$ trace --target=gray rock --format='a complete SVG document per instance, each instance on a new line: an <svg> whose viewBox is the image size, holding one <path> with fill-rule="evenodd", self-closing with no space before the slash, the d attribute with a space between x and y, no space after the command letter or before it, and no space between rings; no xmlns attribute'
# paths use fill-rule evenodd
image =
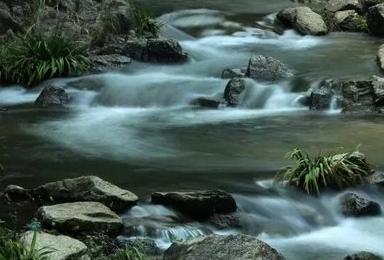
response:
<svg viewBox="0 0 384 260"><path fill-rule="evenodd" d="M362 11L362 5L360 1L361 0L332 0L327 2L326 8L330 11L333 12L348 10L354 10L360 12Z"/></svg>
<svg viewBox="0 0 384 260"><path fill-rule="evenodd" d="M377 58L378 64L380 68L380 69L384 71L384 44L380 46L377 54Z"/></svg>
<svg viewBox="0 0 384 260"><path fill-rule="evenodd" d="M115 185L103 180L96 176L86 176L72 179L67 179L60 181L49 183L38 187L33 190L33 196L44 202L52 202L57 203L83 201L93 201L102 203L115 211L122 211L135 205L138 200L138 197L130 191L122 189Z"/></svg>
<svg viewBox="0 0 384 260"><path fill-rule="evenodd" d="M288 8L281 11L277 14L277 21L282 25L288 28L293 28L299 33L303 35L324 35L328 33L328 29L326 24L321 16L313 11L308 7L295 7L293 8Z"/></svg>
<svg viewBox="0 0 384 260"><path fill-rule="evenodd" d="M245 77L246 75L247 68L242 68L240 69L235 68L231 69L227 69L223 70L221 77L221 78L226 79L238 78Z"/></svg>
<svg viewBox="0 0 384 260"><path fill-rule="evenodd" d="M87 252L87 246L83 243L77 240L67 236L59 235L53 235L46 233L42 232L38 232L36 235L36 245L35 250L43 252L49 251L51 253L47 255L47 260L62 260L79 259L85 256ZM29 249L31 246L34 234L31 230L22 235L21 241L24 246Z"/></svg>
<svg viewBox="0 0 384 260"><path fill-rule="evenodd" d="M253 55L250 59L246 73L246 76L256 80L274 81L286 77L288 74L288 69L283 63L276 59L272 57L268 57L261 55Z"/></svg>
<svg viewBox="0 0 384 260"><path fill-rule="evenodd" d="M384 3L384 0L360 0L360 1L365 12L371 7L376 5L379 4Z"/></svg>
<svg viewBox="0 0 384 260"><path fill-rule="evenodd" d="M367 22L368 28L371 33L376 36L384 36L384 3L370 7L368 10L367 15Z"/></svg>
<svg viewBox="0 0 384 260"><path fill-rule="evenodd" d="M350 31L354 32L363 31L365 30L364 26L365 20L365 18L359 15L356 11L352 10L346 10L344 11L339 11L335 13L335 21L337 25L337 27L344 31Z"/></svg>
<svg viewBox="0 0 384 260"><path fill-rule="evenodd" d="M342 83L343 87L342 90L343 98L342 107L344 113L371 113L376 111L375 105L375 100L373 86L371 81L346 81Z"/></svg>
<svg viewBox="0 0 384 260"><path fill-rule="evenodd" d="M330 107L334 93L331 89L323 86L320 87L315 89L311 91L310 98L310 109L313 110L328 110Z"/></svg>
<svg viewBox="0 0 384 260"><path fill-rule="evenodd" d="M35 102L35 105L43 107L58 106L63 106L69 104L71 100L71 96L66 92L64 88L55 86L48 86L43 89L43 90Z"/></svg>
<svg viewBox="0 0 384 260"><path fill-rule="evenodd" d="M366 177L364 182L367 184L373 185L377 185L384 186L384 172L374 172L374 173Z"/></svg>
<svg viewBox="0 0 384 260"><path fill-rule="evenodd" d="M122 241L122 243L124 246L125 247L131 248L135 248L139 250L147 256L158 256L162 254L162 252L160 248L159 248L154 240L150 239L146 239L136 238L138 239L130 240L126 240Z"/></svg>
<svg viewBox="0 0 384 260"><path fill-rule="evenodd" d="M189 260L205 259L216 260L239 259L246 260L252 260L256 259L261 260L281 260L285 258L267 244L253 237L244 235L239 235L221 236L213 235L205 237L191 240L184 243L174 243L164 254L164 260L180 260L178 259Z"/></svg>
<svg viewBox="0 0 384 260"><path fill-rule="evenodd" d="M10 13L10 11L11 10L7 9L0 8L0 35L3 34L7 33L10 30L14 32L22 31L22 27L21 24L18 23Z"/></svg>
<svg viewBox="0 0 384 260"><path fill-rule="evenodd" d="M217 190L212 191L205 191L183 192L172 192L162 193L158 192L151 195L151 199L152 203L159 204L171 207L179 211L186 216L195 219L206 219L216 214L224 214L231 213L236 211L237 207L236 203L234 199L230 194L223 191Z"/></svg>
<svg viewBox="0 0 384 260"><path fill-rule="evenodd" d="M183 50L180 44L176 40L170 39L150 39L147 43L148 55L149 61L153 61L163 63L180 63L188 61L188 56Z"/></svg>
<svg viewBox="0 0 384 260"><path fill-rule="evenodd" d="M32 198L29 191L19 186L15 185L9 185L5 188L4 193L4 195L8 200L17 202L18 201L24 201L32 199Z"/></svg>
<svg viewBox="0 0 384 260"><path fill-rule="evenodd" d="M231 106L236 106L240 105L242 95L246 88L246 82L244 79L240 78L232 78L227 84L225 88L224 94L224 98L228 105Z"/></svg>
<svg viewBox="0 0 384 260"><path fill-rule="evenodd" d="M377 202L371 201L356 194L352 193L348 193L344 195L343 195L341 199L342 214L345 216L350 217L356 217L373 216L380 215L381 213L381 208L379 204Z"/></svg>
<svg viewBox="0 0 384 260"><path fill-rule="evenodd" d="M230 214L216 214L209 218L208 223L212 225L218 229L229 229L240 228L241 226L240 222L240 218L238 214L234 213Z"/></svg>
<svg viewBox="0 0 384 260"><path fill-rule="evenodd" d="M126 67L132 62L131 58L128 57L123 55L117 54L112 54L108 55L99 55L91 57L91 59L94 64L94 70L97 72L105 72L113 70L120 70Z"/></svg>
<svg viewBox="0 0 384 260"><path fill-rule="evenodd" d="M361 251L363 252L361 252L351 255L345 257L344 260L383 260L383 258L379 256L369 252Z"/></svg>
<svg viewBox="0 0 384 260"><path fill-rule="evenodd" d="M71 203L59 204L51 206L46 206L39 208L37 215L44 227L48 228L52 228L64 233L73 234L80 234L84 233L89 234L95 234L100 233L107 234L112 236L120 233L123 227L122 219L116 214L109 209L109 208L98 202L77 202Z"/></svg>

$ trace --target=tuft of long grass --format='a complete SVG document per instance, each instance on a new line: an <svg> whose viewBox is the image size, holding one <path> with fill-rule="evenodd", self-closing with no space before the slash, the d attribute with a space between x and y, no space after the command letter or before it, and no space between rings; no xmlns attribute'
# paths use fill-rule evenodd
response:
<svg viewBox="0 0 384 260"><path fill-rule="evenodd" d="M91 63L86 56L85 48L72 40L63 36L56 32L49 35L45 35L37 32L32 31L24 35L17 35L7 40L0 45L0 64L1 76L3 80L18 83L24 84L30 87L37 84L46 79L57 77L73 75L88 71L91 67Z"/></svg>
<svg viewBox="0 0 384 260"><path fill-rule="evenodd" d="M140 9L142 8L135 7L132 11L132 15L134 19L135 31L139 36L143 36L158 37L162 24L153 18L150 12L149 12L144 9Z"/></svg>
<svg viewBox="0 0 384 260"><path fill-rule="evenodd" d="M28 248L23 245L17 238L18 237L14 235L10 236L9 234L0 236L0 260L46 260L50 259L49 255L55 251L48 248L37 249L37 232L35 231L33 235L31 246Z"/></svg>
<svg viewBox="0 0 384 260"><path fill-rule="evenodd" d="M114 260L146 260L148 259L145 254L141 252L142 251L135 247L126 247L124 250L118 253L114 256L111 258Z"/></svg>
<svg viewBox="0 0 384 260"><path fill-rule="evenodd" d="M319 195L322 190L328 187L339 189L345 188L357 185L361 183L363 178L371 173L370 167L358 151L351 152L342 154L330 153L312 158L305 152L300 149L295 149L288 153L286 157L289 159L294 161L294 165L289 167L283 172L276 176L276 180L279 181L285 182L313 195Z"/></svg>

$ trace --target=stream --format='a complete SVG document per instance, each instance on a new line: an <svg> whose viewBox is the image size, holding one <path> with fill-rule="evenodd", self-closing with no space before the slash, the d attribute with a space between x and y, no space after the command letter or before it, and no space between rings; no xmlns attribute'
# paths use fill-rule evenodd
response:
<svg viewBox="0 0 384 260"><path fill-rule="evenodd" d="M184 65L158 65L135 62L122 73L110 73L67 79L56 79L54 83L65 87L75 98L69 109L41 109L34 107L33 103L43 86L28 91L18 86L0 89L0 107L7 107L8 111L0 112L0 162L7 167L9 174L3 178L0 189L11 183L29 188L51 181L90 174L96 175L139 195L144 201L122 215L128 226L124 239L135 237L149 237L154 239L160 247L166 248L173 242L213 233L224 234L242 233L254 235L273 246L288 259L339 259L348 254L364 250L384 255L384 216L355 219L341 217L338 201L341 194L330 192L316 199L272 184L272 179L278 171L289 163L283 156L297 146L313 153L332 150L343 152L362 145L360 149L376 169L384 170L382 155L384 143L380 141L384 133L384 118L379 116L343 116L337 106L330 107L328 111L314 112L297 102L307 90L324 79L337 78L363 78L380 73L374 59L380 40L362 34L352 33L334 33L323 37L301 36L290 30L280 36L262 28L270 26L275 12L294 3L283 0L195 0L142 0L143 5L150 7L163 23L163 35L176 38L193 59ZM184 222L182 217L172 210L145 203L152 191L222 189L231 193L238 203L241 229L219 230L208 224ZM217 110L199 109L189 104L198 97L218 97L223 93L227 80L221 79L222 69L245 67L253 54L272 56L286 64L293 76L280 83L268 83L248 80L246 93L239 108L224 108ZM354 191L367 195L384 206L384 193L376 187L363 187Z"/></svg>

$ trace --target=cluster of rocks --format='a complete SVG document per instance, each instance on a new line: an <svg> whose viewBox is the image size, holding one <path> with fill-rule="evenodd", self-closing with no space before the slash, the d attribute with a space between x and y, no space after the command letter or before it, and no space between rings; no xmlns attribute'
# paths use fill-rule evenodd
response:
<svg viewBox="0 0 384 260"><path fill-rule="evenodd" d="M226 106L235 107L240 105L247 88L247 81L248 79L267 82L273 82L281 80L291 75L286 65L273 57L260 55L255 55L250 58L247 68L228 68L223 71L221 77L224 79L229 79L225 88L224 93L218 100L201 97L193 101L192 104L193 104L208 108L217 108L221 106Z"/></svg>
<svg viewBox="0 0 384 260"><path fill-rule="evenodd" d="M320 83L317 87L311 88L306 96L306 99L304 103L314 110L325 110L330 108L332 102L335 101L342 109L343 113L361 114L374 113L383 113L384 103L384 78L374 77L373 79L367 80L326 80Z"/></svg>
<svg viewBox="0 0 384 260"><path fill-rule="evenodd" d="M42 185L33 189L26 189L13 185L8 186L0 198L13 203L19 203L27 201L33 201L39 205L44 205L38 208L36 215L37 219L45 230L36 233L37 238L36 245L37 250L47 248L53 249L48 259L62 260L69 259L87 259L89 250L81 238L87 235L115 237L123 232L124 225L120 216L115 213L128 210L137 203L138 197L131 192L120 188L95 176L86 176L73 179L67 179ZM147 245L139 248L147 248L150 252L143 252L152 255L163 255L163 259L187 259L202 256L212 259L233 259L237 257L244 259L254 259L255 255L259 259L284 259L277 251L265 243L251 236L242 235L222 236L213 235L181 243L175 243L163 253L152 243L140 240L126 242L123 246L136 246L137 243ZM219 190L211 191L177 192L156 192L151 195L151 203L163 205L174 209L188 219L200 221L209 221L213 219L224 220L226 215L231 216L237 209L236 202L230 194ZM28 231L22 235L21 241L26 246L33 244L34 231Z"/></svg>
<svg viewBox="0 0 384 260"><path fill-rule="evenodd" d="M330 31L343 31L364 32L368 31L375 36L384 36L384 1L380 0L341 0L323 1L298 1L306 6L288 8L280 11L276 17L276 25L283 28L291 28L304 35L322 35L326 34Z"/></svg>

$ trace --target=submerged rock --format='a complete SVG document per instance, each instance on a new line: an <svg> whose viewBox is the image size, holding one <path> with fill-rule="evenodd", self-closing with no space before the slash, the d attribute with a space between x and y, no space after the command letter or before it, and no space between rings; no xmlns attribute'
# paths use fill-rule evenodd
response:
<svg viewBox="0 0 384 260"><path fill-rule="evenodd" d="M64 88L55 86L47 86L49 87L45 87L35 102L35 105L43 107L56 106L61 106L69 104L71 100L71 98Z"/></svg>
<svg viewBox="0 0 384 260"><path fill-rule="evenodd" d="M152 203L159 204L171 207L179 211L186 216L198 220L202 219L206 219L217 214L224 214L231 213L236 211L237 207L236 203L234 199L230 194L223 191L217 190L212 191L205 191L183 192L172 192L162 193L158 192L151 195L151 199Z"/></svg>
<svg viewBox="0 0 384 260"><path fill-rule="evenodd" d="M288 74L288 70L286 66L280 61L272 57L268 57L261 55L255 55L250 58L246 74L247 77L257 80L274 81L286 77Z"/></svg>
<svg viewBox="0 0 384 260"><path fill-rule="evenodd" d="M51 206L40 207L37 214L44 227L48 228L52 228L64 233L75 234L79 234L83 233L90 234L94 234L101 233L111 235L115 235L119 234L123 227L122 219L107 207L100 203L96 202L77 202L71 203L59 204Z"/></svg>
<svg viewBox="0 0 384 260"><path fill-rule="evenodd" d="M232 214L216 214L209 218L208 223L219 229L228 229L239 228L241 227L239 214L234 213L230 213Z"/></svg>
<svg viewBox="0 0 384 260"><path fill-rule="evenodd" d="M367 15L367 22L368 28L371 33L376 36L384 36L384 3L370 7L368 10Z"/></svg>
<svg viewBox="0 0 384 260"><path fill-rule="evenodd" d="M299 33L303 35L324 35L328 33L328 29L326 24L321 16L313 11L308 7L296 7L292 8L288 8L281 11L277 14L277 22L285 27L295 29Z"/></svg>
<svg viewBox="0 0 384 260"><path fill-rule="evenodd" d="M344 195L343 195L341 199L342 212L344 216L351 217L356 217L373 216L380 215L381 213L381 208L379 204L377 202L371 201L358 195L354 193L348 193Z"/></svg>
<svg viewBox="0 0 384 260"><path fill-rule="evenodd" d="M186 260L199 259L222 260L233 259L252 260L256 259L261 260L281 260L285 258L274 249L267 244L253 237L245 235L235 235L223 236L213 235L209 236L191 240L183 243L174 243L164 254L164 260L177 260L182 259Z"/></svg>
<svg viewBox="0 0 384 260"><path fill-rule="evenodd" d="M219 108L219 107L222 103L221 101L213 99L211 99L203 97L199 97L191 102L192 105L195 105L204 108L208 108L215 109Z"/></svg>
<svg viewBox="0 0 384 260"><path fill-rule="evenodd" d="M239 78L232 78L227 84L225 88L224 94L224 98L228 105L231 106L236 106L240 105L242 95L246 88L246 83L245 79Z"/></svg>
<svg viewBox="0 0 384 260"><path fill-rule="evenodd" d="M33 196L44 202L54 202L56 203L61 202L92 201L100 202L116 211L122 211L135 205L138 200L138 197L130 191L122 189L115 185L103 180L96 176L86 176L72 179L67 179L60 181L50 183L40 186L33 190Z"/></svg>
<svg viewBox="0 0 384 260"><path fill-rule="evenodd" d="M54 235L43 232L37 232L36 235L36 244L34 249L39 252L52 252L46 255L47 260L62 260L79 259L87 254L87 246L80 241L67 236L61 235ZM30 249L33 242L34 232L28 231L22 235L21 240L22 244L29 249Z"/></svg>
<svg viewBox="0 0 384 260"><path fill-rule="evenodd" d="M364 251L351 255L345 257L344 260L383 260L383 258L379 256L369 252Z"/></svg>

